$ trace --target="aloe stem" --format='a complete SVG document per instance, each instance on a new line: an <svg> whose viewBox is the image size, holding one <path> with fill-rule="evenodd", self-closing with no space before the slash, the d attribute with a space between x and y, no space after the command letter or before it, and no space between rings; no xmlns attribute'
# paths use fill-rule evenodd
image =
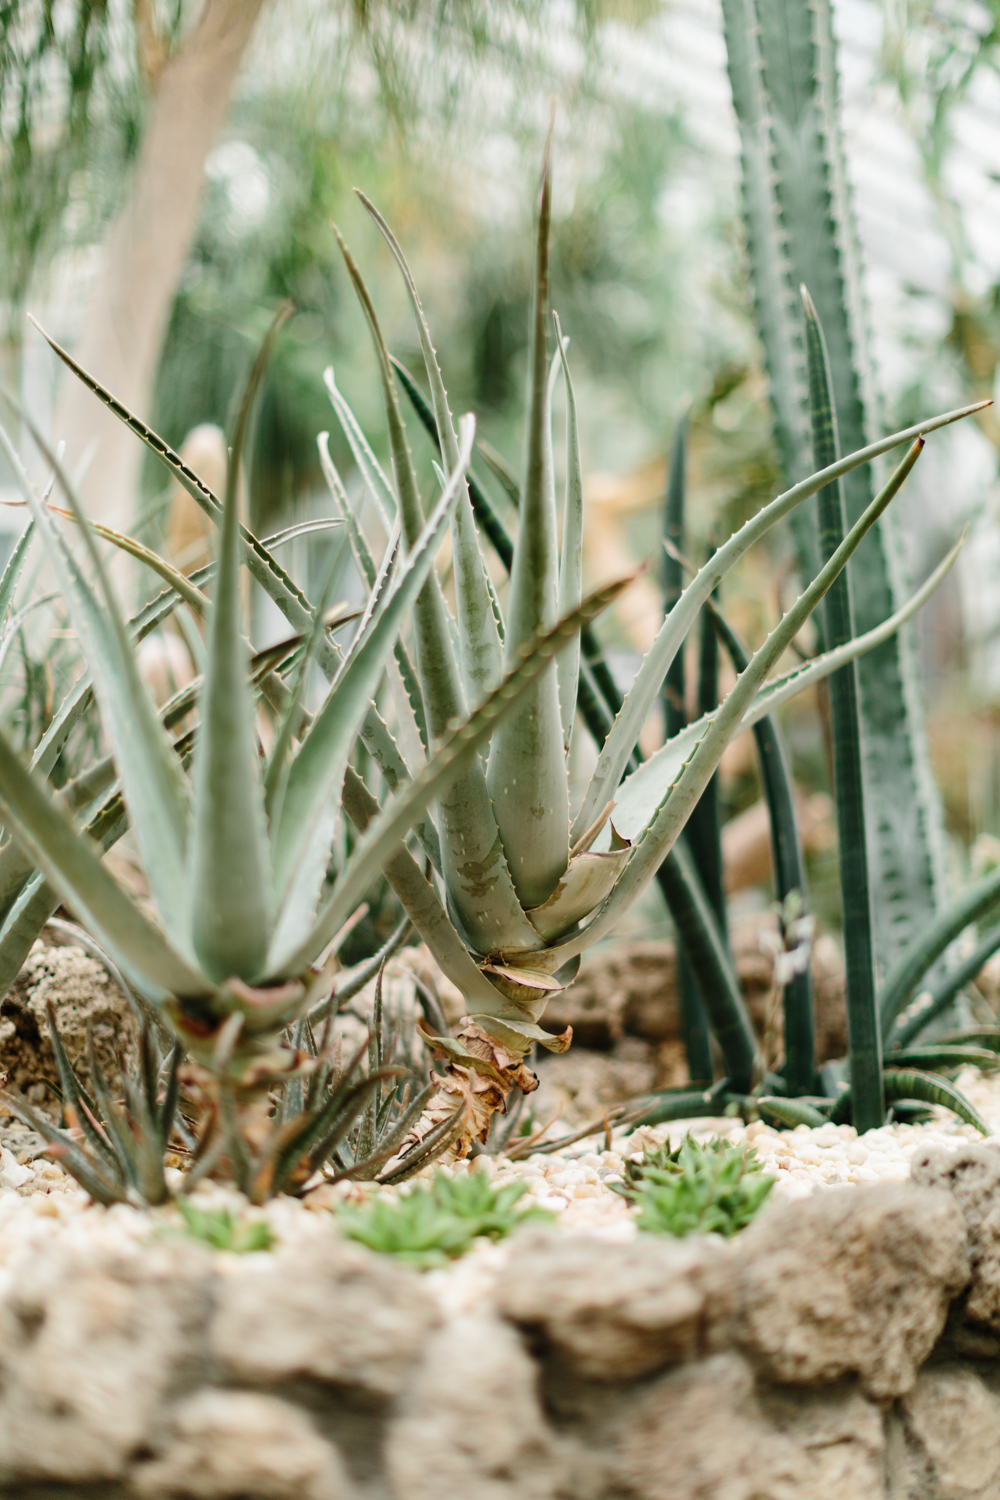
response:
<svg viewBox="0 0 1000 1500"><path fill-rule="evenodd" d="M847 993L848 1028L854 1124L859 1133L881 1126L885 1117L880 1028L875 993L871 904L868 867L860 722L856 663L851 663L831 675L829 685ZM809 295L803 287L814 461L820 469L839 459L839 444L828 359L822 329ZM824 601L826 645L833 648L853 639L854 630L849 566L833 582ZM841 484L838 480L818 492L819 542L821 560L825 565L845 537L845 511Z"/></svg>

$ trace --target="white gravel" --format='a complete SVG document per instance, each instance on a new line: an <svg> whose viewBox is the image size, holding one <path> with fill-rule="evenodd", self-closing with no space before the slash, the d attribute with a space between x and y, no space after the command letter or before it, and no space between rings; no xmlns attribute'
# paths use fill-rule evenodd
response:
<svg viewBox="0 0 1000 1500"><path fill-rule="evenodd" d="M984 1138L945 1110L935 1110L935 1119L919 1125L891 1124L859 1137L853 1127L831 1125L780 1132L758 1121L748 1126L730 1119L696 1119L614 1135L610 1151L587 1140L551 1155L535 1154L520 1162L482 1157L446 1170L486 1172L497 1185L523 1180L528 1188L521 1202L551 1210L559 1230L624 1240L636 1234L634 1210L610 1186L620 1180L627 1157L669 1138L676 1144L688 1130L697 1136L723 1135L734 1142L748 1141L775 1180L774 1197L796 1197L847 1184L903 1180L909 1176L911 1156L922 1146L953 1148ZM177 1232L179 1218L172 1207L149 1211L123 1206L100 1208L55 1164L17 1149L0 1148L0 1288L27 1256L55 1237L102 1247L136 1251L152 1235ZM348 1184L322 1186L303 1201L281 1198L259 1209L251 1208L236 1191L205 1183L196 1190L195 1201L206 1208L227 1206L241 1219L265 1219L280 1244L296 1241L327 1228L331 1214L343 1200L398 1190ZM506 1244L482 1243L448 1269L428 1272L428 1282L449 1311L472 1305L487 1288L507 1254ZM956 1082L994 1131L988 1142L1000 1146L1000 1081L967 1069ZM231 1272L256 1257L217 1252L220 1265Z"/></svg>

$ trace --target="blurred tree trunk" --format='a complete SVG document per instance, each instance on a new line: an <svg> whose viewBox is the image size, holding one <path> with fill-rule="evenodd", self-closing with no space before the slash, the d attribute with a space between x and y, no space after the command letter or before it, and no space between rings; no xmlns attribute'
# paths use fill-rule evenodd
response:
<svg viewBox="0 0 1000 1500"><path fill-rule="evenodd" d="M206 159L227 116L231 95L258 16L267 0L206 0L199 20L171 54L155 31L148 0L134 0L138 58L153 95L129 193L111 229L74 352L80 362L140 417L148 417L159 356L177 287L197 228ZM68 371L61 378L53 437L66 440L70 472L96 442L97 449L80 488L90 515L124 527L135 512L143 447Z"/></svg>

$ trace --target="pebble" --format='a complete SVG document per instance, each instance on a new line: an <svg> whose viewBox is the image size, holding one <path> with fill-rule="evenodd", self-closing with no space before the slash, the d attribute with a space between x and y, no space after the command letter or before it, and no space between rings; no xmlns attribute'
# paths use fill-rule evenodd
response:
<svg viewBox="0 0 1000 1500"><path fill-rule="evenodd" d="M636 1235L635 1212L612 1185L622 1180L627 1160L641 1160L644 1147L679 1142L688 1131L700 1139L718 1136L753 1146L765 1171L776 1178L772 1196L787 1199L852 1184L907 1179L913 1154L925 1146L952 1148L983 1140L979 1133L945 1110L934 1110L934 1118L923 1124L889 1124L859 1138L852 1126L830 1124L781 1132L759 1121L746 1125L731 1119L694 1119L614 1135L611 1149L597 1149L592 1141L580 1142L548 1155L536 1152L523 1161L481 1156L445 1169L456 1178L470 1171L484 1174L498 1187L518 1182L524 1183L523 1205L541 1207L553 1214L559 1232L594 1235L617 1242ZM5 1146L0 1149L0 1288L42 1244L56 1238L139 1254L145 1241L178 1223L172 1207L147 1211L124 1205L99 1208L56 1163L40 1158L22 1162ZM325 1185L304 1200L281 1198L255 1210L234 1189L207 1183L196 1188L193 1200L203 1207L227 1207L241 1218L264 1218L279 1242L294 1242L327 1230L330 1210L349 1196L390 1195L408 1191L355 1184ZM446 1312L467 1310L486 1294L509 1253L509 1244L482 1241L458 1262L426 1274L428 1284ZM1000 1077L986 1077L970 1068L956 1082L994 1131L988 1141L1000 1147ZM255 1258L215 1252L222 1273L233 1276Z"/></svg>

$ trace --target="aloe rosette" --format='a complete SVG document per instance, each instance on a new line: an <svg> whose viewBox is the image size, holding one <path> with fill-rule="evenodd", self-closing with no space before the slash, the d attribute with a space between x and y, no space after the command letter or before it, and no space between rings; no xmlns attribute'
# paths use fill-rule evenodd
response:
<svg viewBox="0 0 1000 1500"><path fill-rule="evenodd" d="M800 691L891 636L939 583L954 552L901 611L875 629L774 680L768 675L907 477L929 432L977 409L970 406L924 422L832 463L774 500L721 546L676 601L624 700L581 802L571 810L568 762L581 675L578 637L544 667L490 736L488 755L471 759L435 810L435 876L428 879L413 860L385 871L416 928L467 1001L468 1012L457 1037L430 1041L448 1064L427 1129L464 1095L469 1109L467 1138L485 1139L492 1111L504 1107L510 1088L534 1086L523 1059L534 1044L564 1051L571 1035L552 1036L540 1024L548 998L574 980L583 951L610 933L668 854L732 738ZM578 418L564 337L548 305L550 173L545 164L539 204L530 346L526 437L517 534L504 613L493 589L464 478L450 519L455 591L452 617L435 573L430 574L413 611L413 660L400 642L391 670L400 734L414 775L449 721L491 688L533 636L579 602L582 592L583 489ZM748 663L719 707L679 733L637 770L628 771L633 747L689 630L725 575L774 524L834 479L905 442L912 444L901 464L812 582ZM381 373L393 478L384 473L336 381L325 376L332 403L386 534L398 524L408 545L423 523L418 488L386 347L363 279L345 249L347 266L370 327ZM398 263L416 320L443 466L453 471L459 442L428 323L403 251L375 206L359 194ZM750 1023L744 1015L713 1017L733 1089L748 1093L758 1066ZM321 434L322 464L363 575L373 577L377 550L361 525ZM552 456L553 390L561 377L566 383L567 473L560 538ZM435 878L445 893L448 922L430 894Z"/></svg>

